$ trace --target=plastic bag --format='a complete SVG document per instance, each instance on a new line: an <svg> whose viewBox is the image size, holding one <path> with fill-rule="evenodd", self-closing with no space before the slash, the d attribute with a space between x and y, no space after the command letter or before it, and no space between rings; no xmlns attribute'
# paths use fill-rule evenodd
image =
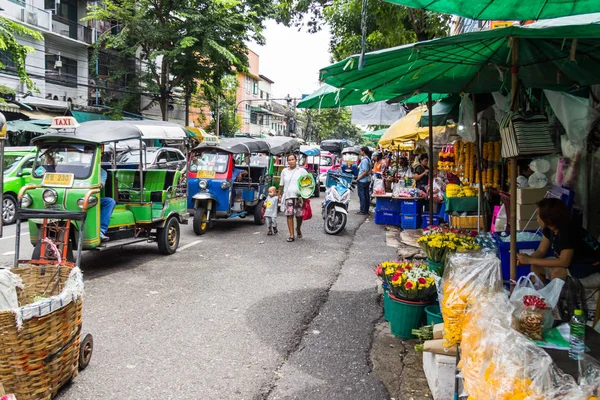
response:
<svg viewBox="0 0 600 400"><path fill-rule="evenodd" d="M374 178L373 181L373 193L376 194L384 194L386 193L385 186L383 179L379 178Z"/></svg>
<svg viewBox="0 0 600 400"><path fill-rule="evenodd" d="M495 255L488 253L458 253L448 256L442 282L442 297L440 303L444 320L444 346L448 348L461 342L462 331L465 320L465 316L469 307L486 297L490 297L497 293L502 293L502 279L499 259Z"/></svg>
<svg viewBox="0 0 600 400"><path fill-rule="evenodd" d="M302 219L304 220L308 220L312 218L312 210L309 199L305 199L303 202L302 209Z"/></svg>
<svg viewBox="0 0 600 400"><path fill-rule="evenodd" d="M578 374L580 379L579 383L582 389L587 396L600 397L600 362L587 354L583 354L578 360L579 368Z"/></svg>
<svg viewBox="0 0 600 400"><path fill-rule="evenodd" d="M11 272L9 269L0 270L0 311L15 309L19 307L17 292L17 288L23 289L24 288L22 280L20 276Z"/></svg>
<svg viewBox="0 0 600 400"><path fill-rule="evenodd" d="M588 310L584 287L578 279L569 276L566 279L559 298L557 305L560 317L563 322L569 322L574 313L575 308L583 311L584 319L587 320Z"/></svg>
<svg viewBox="0 0 600 400"><path fill-rule="evenodd" d="M534 272L526 276L520 277L510 297L510 301L515 309L515 316L519 319L521 323L525 323L521 332L526 334L531 338L535 340L541 340L541 330L551 329L554 321L552 311L557 304L565 281L558 279L554 279L548 285L544 286ZM540 330L534 329L538 314L542 319L543 325L538 326Z"/></svg>

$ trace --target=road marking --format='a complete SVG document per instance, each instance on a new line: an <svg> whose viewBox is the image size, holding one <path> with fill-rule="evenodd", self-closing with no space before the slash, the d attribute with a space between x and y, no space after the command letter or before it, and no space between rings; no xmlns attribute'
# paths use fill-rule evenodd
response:
<svg viewBox="0 0 600 400"><path fill-rule="evenodd" d="M16 236L17 235L13 235L9 236L5 236L1 238L0 239L1 240L15 238ZM27 235L30 233L28 232L23 232L25 233L21 233L21 236Z"/></svg>
<svg viewBox="0 0 600 400"><path fill-rule="evenodd" d="M202 242L202 240L196 240L196 241L189 243L179 248L179 251L183 251L190 247L191 247Z"/></svg>
<svg viewBox="0 0 600 400"><path fill-rule="evenodd" d="M3 253L2 252L2 256L14 255L15 253L15 251L11 251Z"/></svg>

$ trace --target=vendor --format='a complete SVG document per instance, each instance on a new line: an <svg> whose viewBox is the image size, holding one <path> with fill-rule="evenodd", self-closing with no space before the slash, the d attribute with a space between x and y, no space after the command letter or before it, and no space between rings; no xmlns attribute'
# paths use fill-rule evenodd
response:
<svg viewBox="0 0 600 400"><path fill-rule="evenodd" d="M537 250L530 255L518 254L517 259L519 264L531 264L531 271L545 281L548 274L551 279L558 278L565 279L569 275L575 278L584 278L600 271L600 245L586 230L570 219L570 213L568 208L562 200L554 198L542 199L537 205L538 209L538 223L543 229L543 237ZM550 248L556 258L546 258Z"/></svg>
<svg viewBox="0 0 600 400"><path fill-rule="evenodd" d="M429 157L426 153L419 156L419 165L415 168L414 172L413 177L416 183L416 187L421 190L425 191L428 184L428 179L429 169L428 165Z"/></svg>

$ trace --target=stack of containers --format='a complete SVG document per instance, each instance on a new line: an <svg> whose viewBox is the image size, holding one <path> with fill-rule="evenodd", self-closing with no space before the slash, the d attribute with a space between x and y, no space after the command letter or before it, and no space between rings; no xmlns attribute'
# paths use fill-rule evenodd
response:
<svg viewBox="0 0 600 400"><path fill-rule="evenodd" d="M376 200L375 215L375 223L382 225L390 225L399 226L400 224L401 211L400 210L400 200L392 198L380 197Z"/></svg>
<svg viewBox="0 0 600 400"><path fill-rule="evenodd" d="M417 229L419 225L420 217L419 203L418 200L401 200L401 227L404 229Z"/></svg>

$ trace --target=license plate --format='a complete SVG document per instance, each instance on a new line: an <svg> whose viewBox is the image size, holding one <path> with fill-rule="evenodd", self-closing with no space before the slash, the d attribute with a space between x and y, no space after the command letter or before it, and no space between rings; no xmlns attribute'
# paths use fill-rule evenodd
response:
<svg viewBox="0 0 600 400"><path fill-rule="evenodd" d="M198 172L198 178L214 178L216 174L215 171L207 170L202 170Z"/></svg>
<svg viewBox="0 0 600 400"><path fill-rule="evenodd" d="M42 184L43 186L64 187L72 187L74 178L74 174L66 173L50 173L46 172L43 179Z"/></svg>

